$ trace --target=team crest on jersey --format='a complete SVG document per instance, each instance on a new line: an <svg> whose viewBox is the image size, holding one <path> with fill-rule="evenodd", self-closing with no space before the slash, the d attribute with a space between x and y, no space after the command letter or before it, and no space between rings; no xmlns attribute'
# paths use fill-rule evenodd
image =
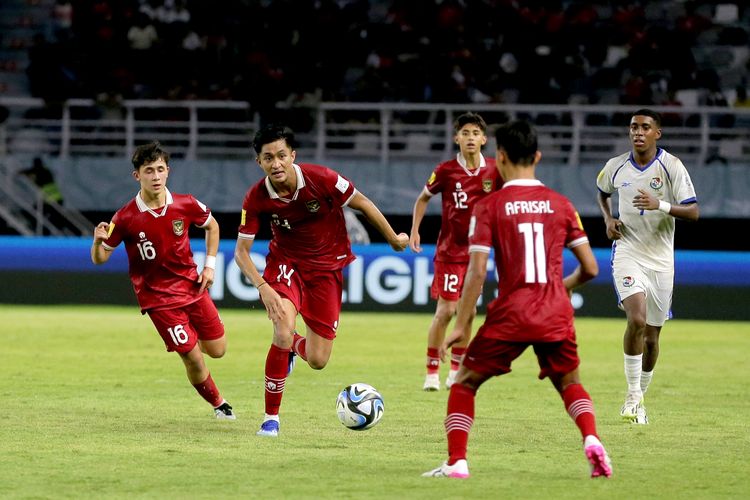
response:
<svg viewBox="0 0 750 500"><path fill-rule="evenodd" d="M310 200L306 202L306 204L307 210L312 213L313 213L317 212L320 208L320 204L318 200Z"/></svg>
<svg viewBox="0 0 750 500"><path fill-rule="evenodd" d="M173 220L172 223L173 230L174 234L178 236L182 236L184 232L185 228L184 225L184 221L180 219L181 220Z"/></svg>
<svg viewBox="0 0 750 500"><path fill-rule="evenodd" d="M635 279L633 277L627 276L622 279L622 285L625 287L630 287L634 285L635 281Z"/></svg>
<svg viewBox="0 0 750 500"><path fill-rule="evenodd" d="M655 177L651 179L650 183L650 187L655 190L660 190L663 186L663 182L661 178L659 177Z"/></svg>
<svg viewBox="0 0 750 500"><path fill-rule="evenodd" d="M493 184L492 180L483 180L482 185L483 190L486 194L487 193L491 192L492 188L492 184Z"/></svg>

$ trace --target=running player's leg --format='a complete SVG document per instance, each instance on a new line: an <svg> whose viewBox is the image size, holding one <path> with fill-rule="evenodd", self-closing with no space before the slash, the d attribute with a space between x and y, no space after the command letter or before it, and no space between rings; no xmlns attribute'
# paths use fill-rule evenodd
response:
<svg viewBox="0 0 750 500"><path fill-rule="evenodd" d="M596 419L592 400L580 381L578 368L580 361L577 352L577 345L571 337L563 341L545 344L538 344L534 346L541 370L539 376L541 378L548 377L561 396L567 412L578 428L581 433L583 440L584 453L591 467L591 477L610 477L612 473L611 463L606 451L599 438L596 427Z"/></svg>

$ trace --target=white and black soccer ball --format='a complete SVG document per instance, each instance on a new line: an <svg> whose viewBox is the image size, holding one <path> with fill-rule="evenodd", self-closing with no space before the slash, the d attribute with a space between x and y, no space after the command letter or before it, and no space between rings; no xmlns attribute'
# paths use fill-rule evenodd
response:
<svg viewBox="0 0 750 500"><path fill-rule="evenodd" d="M337 416L343 425L353 430L365 430L370 428L377 424L382 418L384 411L384 403L381 394L374 388L368 384L360 383L356 383L348 386L340 392L337 398L336 405Z"/></svg>

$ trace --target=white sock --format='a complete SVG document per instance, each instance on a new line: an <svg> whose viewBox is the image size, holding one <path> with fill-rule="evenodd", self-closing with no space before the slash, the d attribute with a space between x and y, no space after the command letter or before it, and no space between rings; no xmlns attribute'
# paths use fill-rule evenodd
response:
<svg viewBox="0 0 750 500"><path fill-rule="evenodd" d="M272 420L278 422L279 422L279 417L278 415L274 415L264 414L264 422L267 421Z"/></svg>
<svg viewBox="0 0 750 500"><path fill-rule="evenodd" d="M628 392L632 394L636 394L641 392L642 358L643 354L633 355L624 354L624 368L626 379L628 386Z"/></svg>
<svg viewBox="0 0 750 500"><path fill-rule="evenodd" d="M653 370L651 371L641 371L640 385L642 393L645 394L651 382L653 375Z"/></svg>

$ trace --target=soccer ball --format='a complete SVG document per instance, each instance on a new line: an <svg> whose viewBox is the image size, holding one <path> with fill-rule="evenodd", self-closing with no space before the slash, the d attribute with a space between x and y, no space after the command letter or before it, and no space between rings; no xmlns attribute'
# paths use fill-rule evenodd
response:
<svg viewBox="0 0 750 500"><path fill-rule="evenodd" d="M374 388L368 384L360 383L356 383L348 386L340 392L337 398L336 405L337 416L343 425L353 430L365 430L370 428L377 424L382 418L384 411L384 403L381 394Z"/></svg>

